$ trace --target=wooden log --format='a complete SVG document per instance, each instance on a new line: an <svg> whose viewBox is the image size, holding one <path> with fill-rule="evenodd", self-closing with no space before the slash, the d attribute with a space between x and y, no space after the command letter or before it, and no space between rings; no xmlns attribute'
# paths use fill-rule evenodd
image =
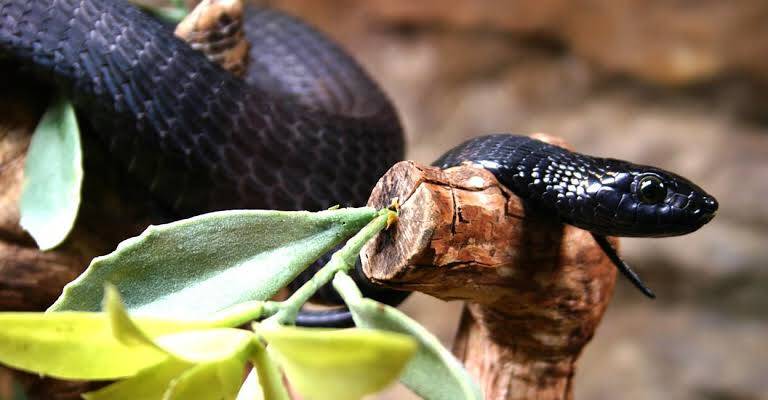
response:
<svg viewBox="0 0 768 400"><path fill-rule="evenodd" d="M397 289L417 290L445 300L463 300L467 302L454 346L454 352L481 386L487 399L571 399L575 364L582 349L592 337L609 301L615 282L616 270L588 232L560 223L551 217L527 211L518 197L499 183L491 173L478 166L467 164L444 171L406 161L397 164L379 181L369 201L369 206L384 207L397 197L401 203L398 225L379 235L362 250L364 272L375 282Z"/></svg>

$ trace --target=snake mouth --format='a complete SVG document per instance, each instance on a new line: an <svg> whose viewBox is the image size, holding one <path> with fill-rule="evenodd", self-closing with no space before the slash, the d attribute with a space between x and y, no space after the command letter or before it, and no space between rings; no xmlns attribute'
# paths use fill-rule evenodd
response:
<svg viewBox="0 0 768 400"><path fill-rule="evenodd" d="M715 216L717 212L712 212L710 213L706 213L701 216L698 221L699 225L704 225L711 221Z"/></svg>

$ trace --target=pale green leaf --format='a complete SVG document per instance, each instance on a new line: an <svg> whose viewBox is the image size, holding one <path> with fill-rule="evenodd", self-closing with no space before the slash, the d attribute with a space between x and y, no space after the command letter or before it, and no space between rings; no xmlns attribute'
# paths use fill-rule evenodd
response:
<svg viewBox="0 0 768 400"><path fill-rule="evenodd" d="M24 182L20 202L21 226L32 235L41 250L48 250L63 242L74 225L79 206L83 172L82 167L82 155L79 130L73 107L66 99L59 97L48 109L37 126L31 140L24 167Z"/></svg>
<svg viewBox="0 0 768 400"><path fill-rule="evenodd" d="M307 400L335 400L358 399L367 394L379 391L396 379L416 349L416 343L408 336L381 331L357 329L333 330L292 328L288 327L272 327L256 330L267 340L269 353L275 356L287 375L292 386Z"/></svg>
<svg viewBox="0 0 768 400"><path fill-rule="evenodd" d="M65 379L114 379L134 375L140 370L160 362L167 358L167 354L150 347L142 346L128 346L116 339L112 334L107 316L103 313L70 312L54 313L12 313L0 313L0 363L19 369Z"/></svg>
<svg viewBox="0 0 768 400"><path fill-rule="evenodd" d="M159 364L141 371L136 375L127 379L117 382L98 390L84 394L83 397L87 400L161 400L168 389L172 381L194 366L194 364L173 358L170 358Z"/></svg>
<svg viewBox="0 0 768 400"><path fill-rule="evenodd" d="M63 294L49 310L54 311L74 310L83 311L94 311L99 309L105 283L110 282L119 290L131 315L147 315L186 319L202 319L230 306L250 300L267 300L321 255L362 228L377 215L373 208L348 208L313 213L257 210L216 212L164 225L150 227L142 235L125 241L112 254L94 259L84 274L66 286Z"/></svg>
<svg viewBox="0 0 768 400"><path fill-rule="evenodd" d="M337 274L333 283L343 298L353 315L356 325L364 328L379 329L408 335L418 341L419 345L418 351L408 364L400 380L408 387L423 398L429 400L482 400L483 396L479 387L468 374L460 362L441 344L437 338L422 326L395 308L360 296L360 292L350 277L345 274Z"/></svg>

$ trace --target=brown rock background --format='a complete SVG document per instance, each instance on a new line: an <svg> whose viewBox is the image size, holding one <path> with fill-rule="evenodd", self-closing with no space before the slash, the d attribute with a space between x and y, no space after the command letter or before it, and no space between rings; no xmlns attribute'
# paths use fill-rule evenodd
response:
<svg viewBox="0 0 768 400"><path fill-rule="evenodd" d="M768 261L768 94L768 3L764 0L442 0L273 0L268 3L303 17L344 44L361 61L394 99L406 126L409 148L408 158L427 163L465 138L492 132L530 133L543 131L562 136L580 151L658 165L690 177L717 197L722 207L718 217L701 231L681 238L623 240L624 255L659 295L658 301L648 301L621 279L616 297L577 371L576 397L582 399L768 399ZM448 304L423 296L413 296L403 307L448 343L453 339L461 304ZM380 396L387 399L415 398L400 387ZM0 219L15 218L15 210L1 210ZM69 255L76 258L94 249L77 249ZM21 157L0 163L0 174L4 165L21 162ZM5 237L25 236L17 231L0 233ZM26 138L19 138L18 148L25 147ZM19 177L0 176L5 183ZM10 385L0 380L0 389Z"/></svg>
<svg viewBox="0 0 768 400"><path fill-rule="evenodd" d="M722 207L717 218L699 232L676 239L623 239L624 255L659 294L659 300L649 302L620 278L616 296L598 333L583 355L576 379L576 399L768 399L768 245L768 95L768 2L757 0L589 0L577 1L555 0L276 0L269 3L304 18L343 43L362 62L393 98L406 125L409 147L408 158L427 163L465 138L492 132L546 132L565 137L579 151L658 165L690 177L716 196ZM449 342L454 332L460 306L420 297L409 300L404 308ZM411 398L401 389L393 389L385 399Z"/></svg>

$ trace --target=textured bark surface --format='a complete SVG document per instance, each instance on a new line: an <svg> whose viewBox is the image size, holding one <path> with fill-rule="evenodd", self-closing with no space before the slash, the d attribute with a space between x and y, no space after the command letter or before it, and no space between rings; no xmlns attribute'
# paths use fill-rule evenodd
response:
<svg viewBox="0 0 768 400"><path fill-rule="evenodd" d="M463 300L468 301L453 350L478 381L488 399L556 399L571 398L575 363L583 347L589 342L607 307L615 282L615 268L593 240L590 233L541 215L528 215L519 198L498 183L492 174L481 168L467 164L444 171L410 162L401 162L393 167L382 179L374 190L369 205L384 206L397 197L401 203L400 219L396 227L381 234L363 249L363 264L366 274L377 282L396 288L421 291L444 300Z"/></svg>
<svg viewBox="0 0 768 400"><path fill-rule="evenodd" d="M189 43L191 47L204 53L209 60L217 63L235 75L242 77L247 69L249 44L245 39L243 27L243 3L238 0L204 0L195 6L188 16L178 24L175 30L175 35Z"/></svg>

